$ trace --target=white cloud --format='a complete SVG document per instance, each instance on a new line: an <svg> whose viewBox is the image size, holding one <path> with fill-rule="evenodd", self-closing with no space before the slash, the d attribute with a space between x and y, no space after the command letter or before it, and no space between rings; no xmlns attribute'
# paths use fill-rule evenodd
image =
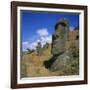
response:
<svg viewBox="0 0 90 90"><path fill-rule="evenodd" d="M40 38L40 43L41 41L42 46L46 44L46 42L51 43L52 41L52 36L50 35L43 37Z"/></svg>
<svg viewBox="0 0 90 90"><path fill-rule="evenodd" d="M29 48L29 44L26 40L26 42L22 42L22 47L23 51L26 51L27 48Z"/></svg>
<svg viewBox="0 0 90 90"><path fill-rule="evenodd" d="M73 31L74 29L74 27L72 26L70 26L70 31Z"/></svg>
<svg viewBox="0 0 90 90"><path fill-rule="evenodd" d="M36 49L37 43L37 41L31 43L27 42L23 42L22 45L23 51L27 51L27 48L32 49L30 50L35 49Z"/></svg>
<svg viewBox="0 0 90 90"><path fill-rule="evenodd" d="M39 39L40 43L41 41L42 46L46 44L46 42L51 43L52 41L52 37L49 33L47 28L44 28L37 30L37 33L39 36L40 41Z"/></svg>
<svg viewBox="0 0 90 90"><path fill-rule="evenodd" d="M37 34L41 36L45 36L49 35L47 28L43 28L38 30L37 29Z"/></svg>
<svg viewBox="0 0 90 90"><path fill-rule="evenodd" d="M28 44L28 42L24 42L21 44L26 45Z"/></svg>
<svg viewBox="0 0 90 90"><path fill-rule="evenodd" d="M33 42L32 42L29 47L31 49L36 49L37 43L37 41Z"/></svg>
<svg viewBox="0 0 90 90"><path fill-rule="evenodd" d="M37 41L38 42L40 42L39 38Z"/></svg>
<svg viewBox="0 0 90 90"><path fill-rule="evenodd" d="M52 34L51 36L46 28L44 28L42 29L37 30L37 35L39 35L39 36L36 40L32 42L28 42L28 41L22 43L23 51L26 51L28 49L26 48L32 49L36 49L37 43L40 42L41 42L42 48L44 44L45 46L46 42L49 43L53 42L52 41Z"/></svg>
<svg viewBox="0 0 90 90"><path fill-rule="evenodd" d="M46 37L46 41L49 43L53 42L52 41L52 35L50 35Z"/></svg>

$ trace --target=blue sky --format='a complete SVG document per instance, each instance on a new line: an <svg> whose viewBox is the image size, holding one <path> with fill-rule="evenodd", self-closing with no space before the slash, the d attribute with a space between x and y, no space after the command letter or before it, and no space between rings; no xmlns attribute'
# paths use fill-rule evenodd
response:
<svg viewBox="0 0 90 90"><path fill-rule="evenodd" d="M59 13L51 12L53 13L47 12L39 12L27 10L26 12L26 10L22 10L21 13L21 29L22 45L22 50L24 51L27 49L25 48L35 49L36 46L38 41L41 41L42 45L42 46L47 42L51 43L52 35L54 32L54 27L57 21L63 18L67 18L69 21L70 25L70 29L72 29L77 26L79 25L79 14L65 13Z"/></svg>

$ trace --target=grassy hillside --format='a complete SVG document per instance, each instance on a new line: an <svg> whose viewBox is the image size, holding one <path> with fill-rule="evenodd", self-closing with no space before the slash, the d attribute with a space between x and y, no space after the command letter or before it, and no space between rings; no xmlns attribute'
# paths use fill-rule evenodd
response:
<svg viewBox="0 0 90 90"><path fill-rule="evenodd" d="M42 54L40 55L39 55L35 52L34 52L30 54L25 54L22 56L22 60L21 64L22 62L21 67L21 77L36 77L51 76L55 76L70 75L78 75L79 73L79 54L78 49L74 48L71 47L70 49L72 53L73 56L74 57L69 60L68 59L65 66L62 70L54 71L50 71L49 69L45 68L44 63L43 65L44 61L48 60L52 57L51 50L51 45L49 45L49 47L47 49L43 50Z"/></svg>
<svg viewBox="0 0 90 90"><path fill-rule="evenodd" d="M34 52L30 54L25 54L22 56L22 60L21 64L22 62L21 67L21 76L24 77L33 77L38 76L36 77L43 76L51 76L55 75L53 76L58 75L58 72L52 72L45 68L45 66L43 64L44 61L48 60L50 60L48 59L52 57L51 52L51 45L49 45L49 47L43 51L41 55L37 55L37 54L38 53Z"/></svg>
<svg viewBox="0 0 90 90"><path fill-rule="evenodd" d="M50 76L54 76L69 75L78 75L79 73L79 38L76 38L78 34L78 31L74 31L76 32L70 32L69 38L70 38L68 42L66 42L66 48L69 52L69 55L70 59L68 60L66 60L65 64L62 70L55 71L51 71L50 69L45 68L44 63L44 62L49 60L52 56L51 51L51 45L49 44L48 48L43 49L41 54L37 54L37 52L35 51L31 53L23 54L22 53L21 68L21 77L37 77ZM59 65L60 64L61 66L63 62L62 63L63 59L61 57L61 61L60 59L59 64L57 62L55 63Z"/></svg>

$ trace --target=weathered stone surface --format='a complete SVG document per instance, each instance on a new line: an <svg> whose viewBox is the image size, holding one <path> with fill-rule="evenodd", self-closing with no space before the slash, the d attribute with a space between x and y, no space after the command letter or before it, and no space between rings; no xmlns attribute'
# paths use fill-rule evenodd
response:
<svg viewBox="0 0 90 90"><path fill-rule="evenodd" d="M70 60L71 57L70 56L68 53L64 53L60 55L59 55L53 63L50 68L51 71L64 70L62 69L66 67L66 65L67 61Z"/></svg>
<svg viewBox="0 0 90 90"><path fill-rule="evenodd" d="M52 37L52 53L53 55L64 52L66 50L65 46L66 48L66 41L67 41L69 37L68 38L69 28L69 23L67 19L61 19L60 21L56 23L55 28L55 32Z"/></svg>

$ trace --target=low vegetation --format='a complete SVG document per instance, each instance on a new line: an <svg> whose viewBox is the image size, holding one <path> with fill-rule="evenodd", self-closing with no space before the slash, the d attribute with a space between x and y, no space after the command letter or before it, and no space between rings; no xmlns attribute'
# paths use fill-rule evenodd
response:
<svg viewBox="0 0 90 90"><path fill-rule="evenodd" d="M70 55L73 57L67 60L65 65L64 68L56 71L53 71L45 67L44 62L49 60L52 56L51 51L51 45L49 44L48 48L44 49L41 54L37 54L37 53L38 52L34 51L31 53L27 53L22 55L21 68L21 77L36 77L51 76L60 76L64 75L62 76L67 75L78 75L79 73L79 50L74 47L71 46L69 50L70 50Z"/></svg>

